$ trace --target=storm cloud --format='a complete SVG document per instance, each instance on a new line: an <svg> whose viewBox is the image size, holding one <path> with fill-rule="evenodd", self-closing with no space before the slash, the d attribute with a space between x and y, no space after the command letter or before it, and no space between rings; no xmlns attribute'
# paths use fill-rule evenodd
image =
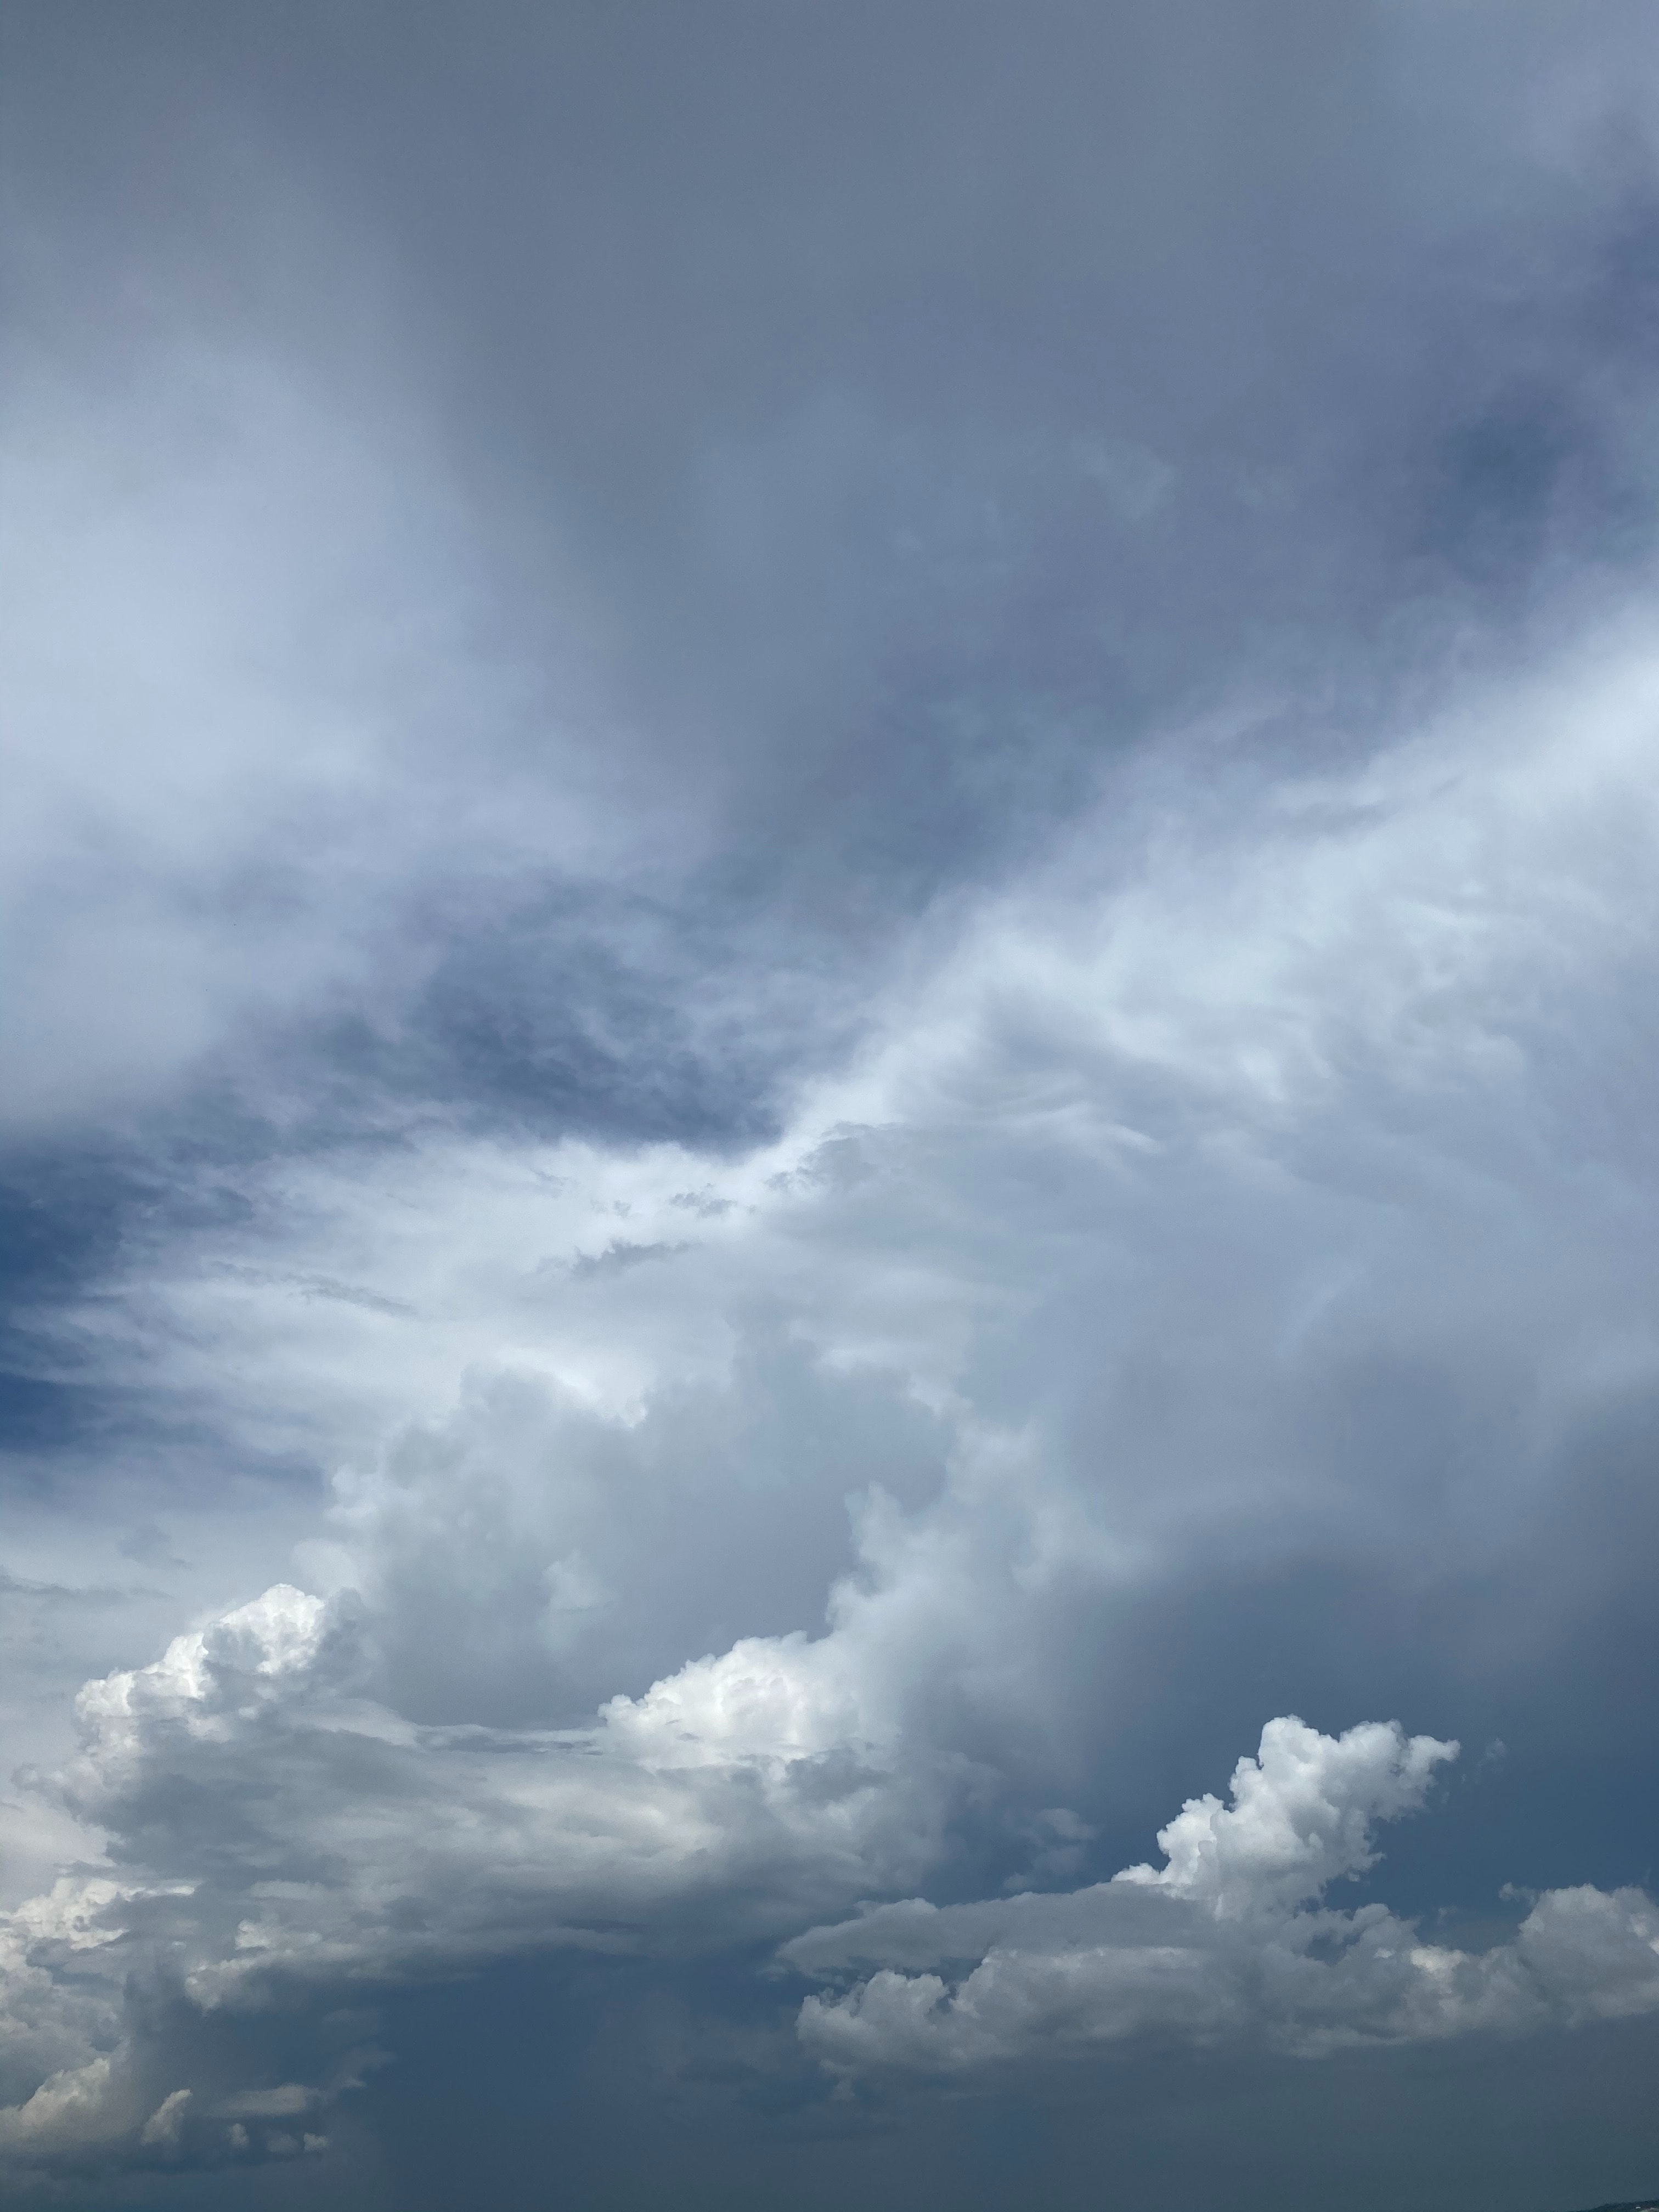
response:
<svg viewBox="0 0 1659 2212"><path fill-rule="evenodd" d="M1653 997L1659 951L1659 64L1641 8L951 5L80 7L5 6L5 1090L8 1821L0 2157L20 2197L82 2204L1030 2204L1573 2208L1654 2187L1659 1345Z"/></svg>

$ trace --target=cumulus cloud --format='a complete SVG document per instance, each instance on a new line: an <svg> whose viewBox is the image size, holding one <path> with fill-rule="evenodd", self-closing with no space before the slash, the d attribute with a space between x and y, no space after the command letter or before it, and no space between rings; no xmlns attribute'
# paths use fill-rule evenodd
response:
<svg viewBox="0 0 1659 2212"><path fill-rule="evenodd" d="M434 1975L525 1949L696 1950L787 1928L822 1900L891 1886L932 1856L946 1793L924 1757L900 1760L891 1718L861 1693L855 1669L831 1640L750 1638L603 1709L594 1727L561 1733L416 1726L361 1695L360 1610L282 1586L173 1643L155 1664L88 1685L80 1698L82 1752L56 1784L71 1808L112 1832L150 1880L66 1879L8 1920L8 2079L33 2083L5 2115L5 2145L18 2155L80 2157L98 2144L177 2150L195 2083L144 2106L149 2075L166 2054L134 2039L122 1990L131 1977L157 1978L197 2008L259 2007L274 1978L319 1985ZM197 2098L202 2119L245 2124L311 2111L342 2083L236 2084ZM223 2127L208 2146L237 2147Z"/></svg>
<svg viewBox="0 0 1659 2212"><path fill-rule="evenodd" d="M1144 2039L1212 2045L1245 2041L1309 2057L1350 2045L1437 2039L1478 2030L1517 2032L1659 2010L1659 1907L1641 1890L1575 1887L1538 1897L1514 1936L1475 1954L1425 1941L1416 1924L1374 1903L1344 1914L1322 1904L1329 1884L1372 1867L1371 1824L1419 1808L1435 1770L1459 1747L1381 1723L1358 1726L1334 1740L1288 1717L1267 1724L1257 1757L1238 1762L1229 1807L1212 1796L1190 1801L1158 1838L1166 1864L1134 1866L1087 1890L937 1908L920 1900L875 1908L848 1924L816 1929L784 1945L780 1958L799 1972L820 1977L880 1966L842 1996L807 1997L799 2015L800 2039L827 2066L849 2075L889 2069L948 2072Z"/></svg>
<svg viewBox="0 0 1659 2212"><path fill-rule="evenodd" d="M248 2126L320 2112L362 2078L351 2062L311 2082L179 2084L149 2104L167 2045L146 2042L120 1992L129 1978L162 1975L197 2012L259 2010L276 1984L384 1984L545 1947L686 1953L798 1923L818 1900L896 1887L941 1853L940 1814L973 1792L963 1771L925 1779L859 1705L835 1640L750 1641L608 1707L584 1734L416 1729L349 1694L348 1628L320 1601L284 1587L176 1644L155 1667L89 1686L81 1701L86 1749L61 1786L173 1879L164 1885L69 1880L8 1920L7 2078L34 2081L0 2122L13 2158L78 2161L92 2152L228 2157L248 2148ZM1231 1799L1195 1798L1158 1836L1165 1863L1133 1866L1089 1888L939 1907L913 1898L790 1937L777 1955L794 1972L854 1986L804 2001L798 2031L806 2050L836 2074L944 2073L1133 2041L1250 2044L1310 2057L1346 2047L1623 2019L1659 2009L1659 1908L1640 1890L1557 1889L1537 1898L1513 1936L1476 1953L1438 1945L1379 1902L1334 1911L1325 1893L1375 1866L1374 1825L1419 1809L1457 1746L1373 1723L1331 1738L1288 1717L1273 1721L1232 1776ZM264 2155L289 2155L282 2130L265 2131Z"/></svg>

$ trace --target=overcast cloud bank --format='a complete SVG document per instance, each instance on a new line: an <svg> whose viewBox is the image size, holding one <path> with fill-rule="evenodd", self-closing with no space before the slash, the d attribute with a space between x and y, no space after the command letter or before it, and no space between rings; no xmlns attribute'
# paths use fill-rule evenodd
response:
<svg viewBox="0 0 1659 2212"><path fill-rule="evenodd" d="M1659 1343L1653 1001L1659 916L1656 63L1643 8L897 6L57 10L9 0L6 570L5 1058L8 1822L0 2146L14 2188L69 2203L544 2204L551 2139L570 2204L907 2203L1098 2205L1103 2170L1128 2204L1504 2208L1632 2195L1659 2159L1642 2069L1659 2002L1654 1877ZM1551 2087L1516 2123L1431 2094L1481 2069Z"/></svg>

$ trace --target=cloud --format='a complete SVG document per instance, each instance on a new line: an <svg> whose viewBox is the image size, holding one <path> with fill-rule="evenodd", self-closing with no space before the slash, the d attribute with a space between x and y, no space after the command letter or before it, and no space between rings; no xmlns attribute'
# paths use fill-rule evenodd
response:
<svg viewBox="0 0 1659 2212"><path fill-rule="evenodd" d="M280 1586L173 1643L155 1664L88 1685L79 1703L83 1750L56 1786L70 1808L118 1835L123 1857L151 1869L143 1880L69 1879L8 1919L7 2077L34 2083L3 2118L4 2146L18 2157L80 2159L96 2146L177 2150L192 2096L205 2124L287 2117L327 2101L357 2078L350 2068L314 2083L185 2082L144 2103L155 2068L180 2059L131 2021L134 1984L172 1990L195 2010L261 2008L274 1981L319 1987L446 1974L489 1958L564 1946L605 1952L692 1952L782 1930L823 1901L891 1885L933 1854L945 1791L924 1759L901 1759L890 1717L870 1711L846 1654L829 1640L748 1638L656 1684L642 1698L613 1698L587 1729L562 1732L417 1727L358 1694L360 1608ZM220 2127L191 2155L228 2155L237 2143Z"/></svg>
<svg viewBox="0 0 1659 2212"><path fill-rule="evenodd" d="M972 1794L972 1777L923 1769L859 1700L848 1656L831 1639L750 1640L607 1708L586 1733L414 1729L349 1694L349 1625L296 1590L282 1588L177 1644L153 1668L89 1687L82 1702L85 1749L60 1786L173 1880L163 1887L70 1880L10 1919L9 2074L35 2073L91 2034L111 2046L50 2072L0 2123L14 2157L80 2160L90 2148L179 2151L190 2109L215 2127L192 2155L232 2155L246 2124L322 2110L362 2078L351 2063L314 2081L179 2083L151 2106L145 2087L169 2055L129 2018L122 1984L161 1971L198 2014L261 2010L276 1985L387 1984L545 1948L684 1955L799 1923L817 1901L893 1887L940 1856L942 1814ZM1345 2048L1631 2018L1659 2008L1659 1909L1639 1890L1559 1889L1537 1898L1514 1936L1474 1953L1438 1945L1379 1902L1335 1911L1324 1893L1375 1866L1374 1824L1419 1809L1456 1746L1372 1723L1331 1738L1291 1717L1273 1721L1233 1774L1231 1801L1192 1799L1158 1837L1165 1859L1079 1890L937 1907L915 1898L789 1937L777 1955L793 1972L854 1986L804 2002L798 2029L805 2050L837 2074L949 2072L1108 2045L1246 2044L1312 2057Z"/></svg>
<svg viewBox="0 0 1659 2212"><path fill-rule="evenodd" d="M179 2142L185 2114L191 2099L191 2092L187 2088L173 2092L165 2099L140 2130L139 2141L141 2147L174 2146Z"/></svg>
<svg viewBox="0 0 1659 2212"><path fill-rule="evenodd" d="M173 1237L131 1301L105 1289L82 1315L108 1375L165 1381L244 1454L327 1450L335 1468L332 1572L371 1595L382 1634L418 1669L428 1605L443 1593L453 1715L495 1713L483 1674L543 1668L533 1698L572 1716L749 1628L811 1627L853 1553L845 1501L878 1486L903 1506L894 1539L921 1553L1024 1545L1031 1587L1195 1574L1249 1544L1254 1559L1351 1551L1449 1572L1518 1542L1551 1507L1575 1434L1659 1378L1644 1323L1638 1246L1613 1227L1651 1214L1644 1125L1607 1104L1648 1079L1636 1004L1652 914L1652 663L1619 629L1560 664L1459 704L1429 731L1346 776L1261 781L1209 739L1117 788L1042 870L951 915L871 1014L866 1045L849 1070L805 1087L775 1142L727 1161L678 1146L536 1145L434 1132L360 1170L356 1156L282 1159L240 1179L247 1211ZM556 1690L528 1633L553 1563L580 1553L614 1600ZM291 1285L348 1281L353 1299L295 1297ZM696 1242L682 1236L690 1190L703 1193Z"/></svg>
<svg viewBox="0 0 1659 2212"><path fill-rule="evenodd" d="M235 1356L240 1419L356 1402L365 1458L338 1471L326 1534L306 1554L332 1596L280 1586L82 1693L83 1747L55 1787L149 1876L84 1908L110 1971L94 2055L37 1966L35 2068L59 2062L27 2130L57 2142L82 2110L127 2137L183 2085L198 2119L295 2083L125 2081L150 2063L113 1990L139 1957L161 1960L188 2004L235 2011L278 1984L392 1983L539 1950L671 1957L769 1939L800 1970L857 1978L801 2013L805 2046L844 2071L943 2070L1148 2039L1316 2051L1633 2015L1653 2005L1652 1907L1632 1888L1548 1888L1510 1939L1457 1950L1381 1904L1332 1911L1323 1892L1371 1865L1373 1824L1416 1808L1451 1747L1375 1725L1337 1737L1276 1721L1235 1776L1231 1806L1197 1798L1161 1834L1167 1863L1071 1893L941 1906L890 1904L799 1936L804 1922L914 1885L960 1832L1062 1833L1084 1852L1100 1822L1054 1801L1054 1772L1126 1706L1123 1679L1097 1666L1101 1609L1189 1587L1242 1547L1258 1563L1350 1547L1376 1572L1457 1578L1544 1540L1575 1421L1649 1372L1642 1340L1604 1334L1589 1362L1560 1316L1620 1304L1624 1278L1576 1198L1577 1168L1532 1143L1528 1121L1559 1078L1547 1047L1618 1023L1650 842L1649 662L1615 630L1611 641L1340 780L1279 786L1170 834L1154 776L1015 892L988 899L879 1012L859 1063L804 1094L789 1131L747 1158L439 1139L348 1181L326 1159L274 1171L227 1267L212 1224L151 1293L191 1323L162 1336L170 1362ZM1455 1347L1468 1412L1394 1430L1349 1377L1380 1343L1417 1391ZM1414 1486L1368 1452L1437 1452L1449 1419L1463 1474L1447 1487ZM1506 1259L1515 1219L1552 1224L1553 1269L1517 1275ZM1641 1164L1623 1130L1600 1139L1596 1173L1634 1192ZM340 1280L319 1250L349 1252L352 1301L295 1299L290 1286ZM651 1266L577 1267L595 1249L651 1254ZM1497 1522L1520 1449L1537 1472ZM1134 871L1091 854L1103 836L1139 854ZM698 1237L674 1236L696 1192ZM407 1416L417 1367L429 1410Z"/></svg>
<svg viewBox="0 0 1659 2212"><path fill-rule="evenodd" d="M1336 2057L1651 2012L1650 1808L1626 1719L1656 1689L1652 993L1656 903L1651 71L1619 4L1563 30L1547 9L940 9L660 11L649 38L581 9L481 23L222 7L208 32L115 9L99 40L30 28L3 143L18 362L9 424L13 1022L5 1172L24 1253L3 1403L21 1439L7 1735L23 1757L5 1939L5 2144L17 2161L163 2174L320 2157L422 2007L485 2023L443 2055L456 2102L572 2022L610 2021L632 2113L649 2100L627 2007L684 2002L687 2091L844 2115L930 2097L927 2077L1026 2082L1067 2051L1192 2081L1249 2052ZM1116 1875L1158 1815L1297 1711L1162 1831L1164 1864ZM1376 1832L1435 1795L1442 1816L1395 1831L1387 1907L1371 1900ZM801 2013L757 1964L773 1955L823 1985ZM1511 1749L1453 1784L1449 1738Z"/></svg>
<svg viewBox="0 0 1659 2212"><path fill-rule="evenodd" d="M134 2116L131 2099L112 2059L101 2056L78 2068L64 2069L48 2077L21 2106L0 2108L0 2150L23 2154L61 2152L83 2155L88 2149L116 2141L131 2130Z"/></svg>
<svg viewBox="0 0 1659 2212"><path fill-rule="evenodd" d="M1372 1723L1330 1739L1290 1717L1267 1724L1257 1758L1238 1762L1230 1807L1212 1796L1191 1801L1158 1838L1166 1864L1133 1867L1085 1890L935 1909L922 1900L875 1908L852 1923L812 1930L782 1947L780 1960L805 1975L867 1974L843 1996L807 1997L799 2019L802 2043L827 2066L848 2075L892 2069L945 2073L1135 2040L1264 2046L1311 2057L1356 2045L1430 2040L1477 2031L1519 2033L1659 2010L1659 1907L1642 1891L1575 1887L1540 1896L1513 1937L1475 1954L1433 1943L1380 1903L1343 1914L1320 1903L1330 1884L1374 1866L1372 1823L1419 1808L1435 1771L1458 1747ZM951 1979L927 1968L975 1961Z"/></svg>

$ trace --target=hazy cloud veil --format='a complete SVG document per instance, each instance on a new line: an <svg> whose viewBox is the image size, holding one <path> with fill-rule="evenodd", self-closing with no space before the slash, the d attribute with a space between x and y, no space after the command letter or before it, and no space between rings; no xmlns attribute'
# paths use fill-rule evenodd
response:
<svg viewBox="0 0 1659 2212"><path fill-rule="evenodd" d="M1242 2207L1561 2211L1659 2186L1659 49L1644 6L754 0L462 7L5 2L4 817L5 1857L0 2154L10 2198L76 2205Z"/></svg>

